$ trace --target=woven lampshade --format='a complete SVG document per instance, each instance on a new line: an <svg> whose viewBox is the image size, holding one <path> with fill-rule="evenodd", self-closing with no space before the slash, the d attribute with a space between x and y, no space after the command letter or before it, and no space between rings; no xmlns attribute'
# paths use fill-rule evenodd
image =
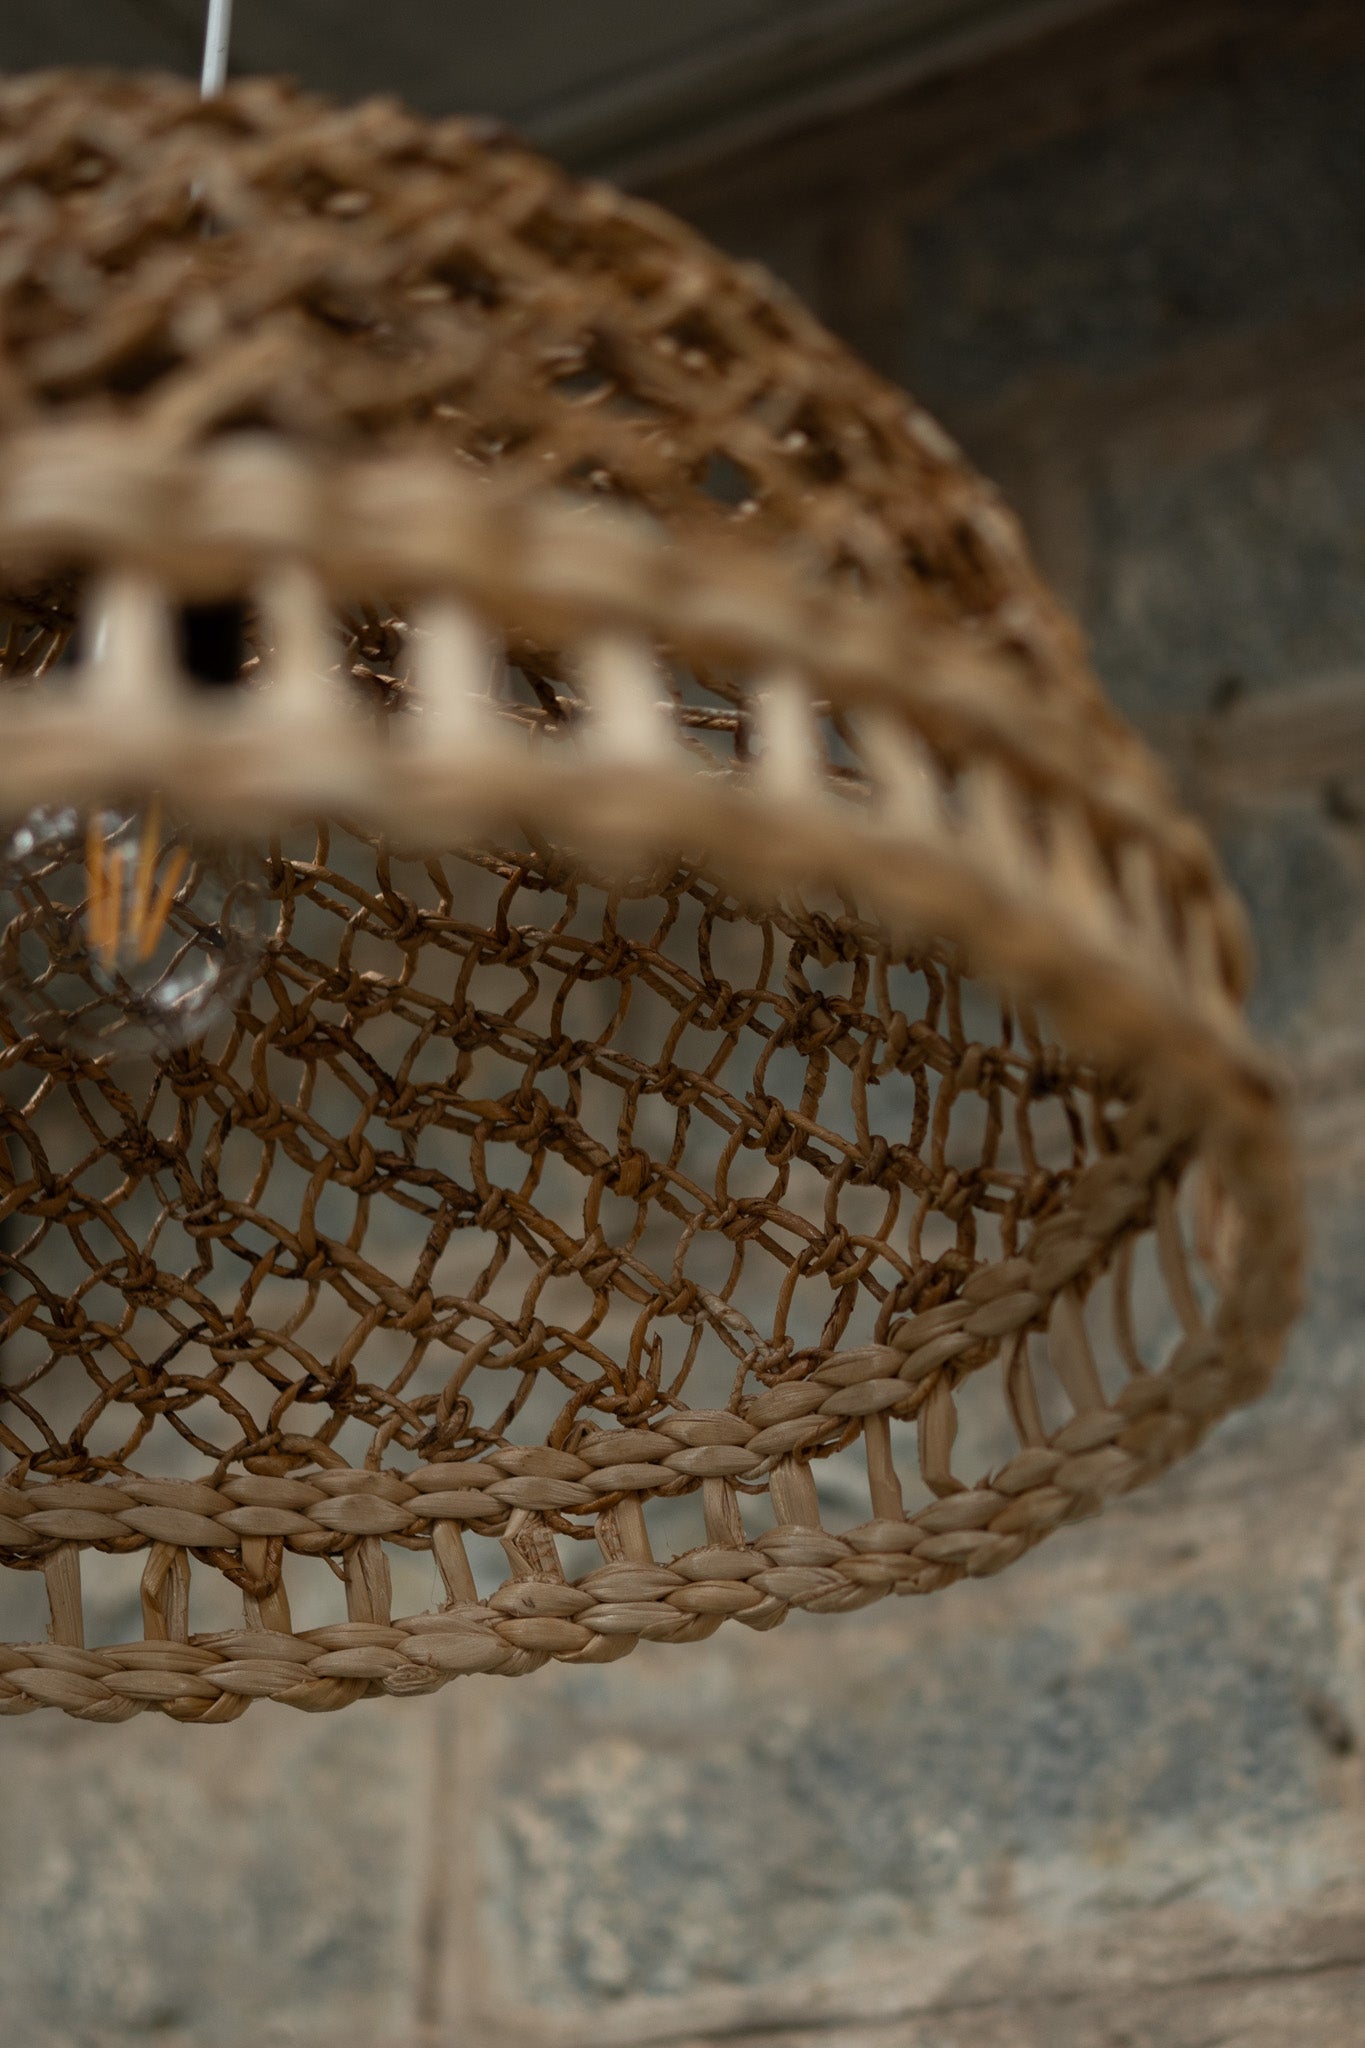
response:
<svg viewBox="0 0 1365 2048"><path fill-rule="evenodd" d="M484 124L421 122L384 101L347 111L259 81L206 105L169 80L45 75L0 86L0 779L7 1307L0 1367L0 1564L44 1578L49 1640L0 1648L0 1710L223 1721L260 1696L311 1709L710 1635L727 1616L758 1628L1003 1569L1051 1531L1154 1476L1268 1380L1295 1297L1297 1213L1275 1082L1245 1031L1243 926L1206 842L1092 682L1077 634L1033 572L1012 520L928 417L852 359L777 286L649 207L568 178ZM186 1015L141 970L163 940L216 977L221 1003ZM144 1640L109 1640L114 1584L142 1604ZM128 855L91 818L135 819Z"/></svg>

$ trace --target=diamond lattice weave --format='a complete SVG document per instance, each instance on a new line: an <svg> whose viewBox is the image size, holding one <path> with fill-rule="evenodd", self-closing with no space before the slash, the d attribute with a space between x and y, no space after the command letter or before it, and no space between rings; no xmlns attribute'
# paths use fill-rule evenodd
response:
<svg viewBox="0 0 1365 2048"><path fill-rule="evenodd" d="M646 207L571 181L491 131L374 105L345 113L260 82L205 107L172 82L52 76L0 86L0 591L6 616L0 809L157 800L207 834L244 838L270 938L245 995L197 1041L113 1062L66 1043L11 994L5 1027L6 1322L0 1364L0 1563L42 1579L50 1640L0 1648L0 1710L224 1720L262 1696L311 1709L708 1635L729 1615L757 1628L1002 1569L1053 1529L1156 1474L1269 1377L1294 1296L1295 1213L1275 1085L1244 1031L1241 921L1206 844L1102 698L1004 512L927 419L838 348L778 288ZM241 610L241 683L208 691L184 671L185 621L208 605ZM140 1588L144 1640L105 1623ZM0 958L22 959L13 907Z"/></svg>

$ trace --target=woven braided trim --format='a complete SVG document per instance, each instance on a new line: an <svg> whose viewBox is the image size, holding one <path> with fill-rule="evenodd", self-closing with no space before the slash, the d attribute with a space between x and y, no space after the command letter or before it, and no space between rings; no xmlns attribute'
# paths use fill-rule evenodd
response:
<svg viewBox="0 0 1365 2048"><path fill-rule="evenodd" d="M1222 1411L1262 1389L1274 1364L1287 1274L1263 1264L1256 1285L1208 1321L1194 1290L1176 1212L1170 1130L1156 1125L1126 1151L1088 1168L1066 1209L1035 1231L1026 1255L977 1270L958 1298L893 1326L888 1342L834 1355L803 1380L784 1382L731 1410L683 1410L648 1428L600 1429L571 1452L506 1446L483 1458L391 1471L325 1467L294 1478L232 1473L210 1484L122 1477L112 1484L59 1481L0 1486L0 1560L45 1571L55 1642L0 1649L0 1712L54 1705L83 1718L118 1721L151 1705L186 1721L232 1719L258 1696L323 1711L368 1695L421 1693L472 1671L520 1675L547 1661L608 1662L643 1640L694 1642L729 1616L766 1629L794 1608L841 1613L890 1593L924 1593L1003 1569L1057 1527L1092 1513L1187 1453ZM1086 1288L1154 1223L1163 1279L1182 1333L1158 1374L1131 1357L1133 1376L1114 1399L1105 1394L1081 1310ZM1023 1448L970 1489L952 1474L953 1393L966 1376L999 1361ZM142 1579L145 1642L84 1649L79 1557L88 1548L150 1552ZM873 1520L836 1536L824 1531L808 1458L823 1446L863 1439ZM284 1551L340 1562L349 1621L294 1634L279 1571ZM441 1611L392 1620L385 1542L431 1549L449 1598ZM246 1629L189 1638L190 1556L233 1577L246 1593ZM708 1542L661 1567L651 1555L644 1503L701 1489ZM1042 1428L1026 1349L1030 1330L1046 1330L1049 1359L1074 1414L1050 1435ZM888 1433L892 1418L916 1422L922 1475L937 1498L907 1517ZM607 1564L568 1583L550 1531L588 1517ZM500 1538L514 1576L486 1601L478 1599L463 1537ZM735 1488L768 1490L780 1526L747 1542L738 1517ZM317 1461L315 1439L297 1444Z"/></svg>

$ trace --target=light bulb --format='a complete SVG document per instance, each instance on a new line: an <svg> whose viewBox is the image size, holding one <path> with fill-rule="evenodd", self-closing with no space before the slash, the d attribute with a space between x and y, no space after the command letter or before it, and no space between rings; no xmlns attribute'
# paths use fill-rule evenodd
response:
<svg viewBox="0 0 1365 2048"><path fill-rule="evenodd" d="M237 1004L262 956L271 921L264 871L247 853L191 837L166 818L155 797L146 806L37 807L0 838L0 992L20 1028L91 1055L165 1052L199 1039Z"/></svg>

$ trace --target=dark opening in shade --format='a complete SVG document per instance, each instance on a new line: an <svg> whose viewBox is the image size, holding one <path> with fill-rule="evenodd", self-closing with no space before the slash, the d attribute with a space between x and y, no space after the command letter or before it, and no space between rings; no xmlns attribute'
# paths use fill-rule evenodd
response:
<svg viewBox="0 0 1365 2048"><path fill-rule="evenodd" d="M179 615L180 658L186 673L197 683L212 686L236 683L240 677L247 657L245 606L238 599L184 606Z"/></svg>

